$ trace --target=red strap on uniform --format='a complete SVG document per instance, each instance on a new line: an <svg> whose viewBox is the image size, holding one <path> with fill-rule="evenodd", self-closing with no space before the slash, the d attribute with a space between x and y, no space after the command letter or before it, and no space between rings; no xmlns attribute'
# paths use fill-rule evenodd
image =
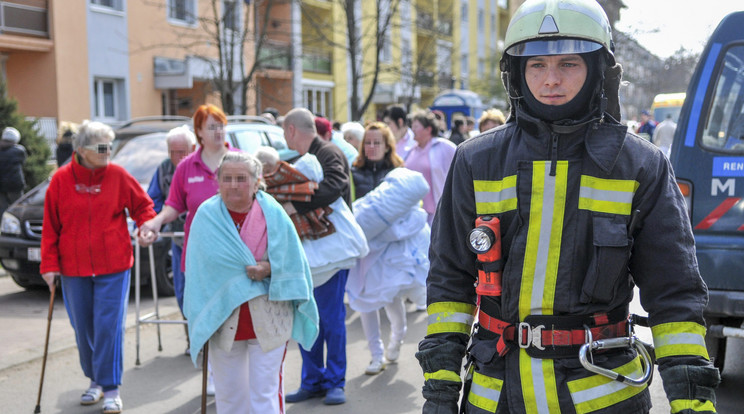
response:
<svg viewBox="0 0 744 414"><path fill-rule="evenodd" d="M480 310L478 311L479 326L500 336L497 342L497 350L502 357L509 349L504 341L509 341L513 342L517 340L517 332L514 325L493 317ZM541 333L541 343L543 347L554 346L573 346L585 344L587 341L586 330L582 328L581 329L563 330L557 330L543 329ZM606 321L604 324L590 328L593 340L607 339L625 336L627 333L627 319L614 324L609 324L606 313L602 319L599 315L595 315L595 320L602 320Z"/></svg>

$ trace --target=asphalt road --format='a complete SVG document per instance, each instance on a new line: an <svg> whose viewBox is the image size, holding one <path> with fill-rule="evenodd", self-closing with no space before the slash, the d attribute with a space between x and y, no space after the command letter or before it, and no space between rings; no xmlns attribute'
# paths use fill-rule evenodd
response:
<svg viewBox="0 0 744 414"><path fill-rule="evenodd" d="M163 351L158 351L157 327L152 324L140 324L140 366L135 365L137 347L134 297L133 293L128 315L125 351L125 370L122 389L125 413L200 413L201 370L193 365L183 352L186 344L184 330L180 325L160 325ZM423 380L419 366L413 355L426 329L425 313L408 312L409 329L399 363L388 365L387 369L377 376L364 376L364 370L369 361L369 354L357 313L347 312L348 342L347 403L339 406L324 406L320 399L286 406L288 414L344 413L375 414L385 413L406 414L420 413L423 402L420 390ZM32 413L37 399L49 300L48 291L25 291L15 285L10 278L0 276L0 394L0 413ZM85 407L79 406L79 396L88 383L79 366L72 331L60 296L55 304L51 330L50 350L46 370L41 408L41 413L100 413L100 406ZM744 386L744 367L739 357L743 349L742 340L732 340L729 344L724 381L718 392L718 413L739 413L744 400L740 391ZM285 371L285 390L289 392L299 387L301 360L297 345L291 342L287 355ZM669 408L657 373L651 387L654 406L652 414L669 413ZM174 297L159 300L161 318L180 318ZM150 312L154 307L148 291L142 293L142 313ZM208 412L215 413L213 400L209 398ZM383 317L383 338L387 337L388 327ZM648 337L650 333L641 331L639 335ZM635 313L643 310L636 303Z"/></svg>

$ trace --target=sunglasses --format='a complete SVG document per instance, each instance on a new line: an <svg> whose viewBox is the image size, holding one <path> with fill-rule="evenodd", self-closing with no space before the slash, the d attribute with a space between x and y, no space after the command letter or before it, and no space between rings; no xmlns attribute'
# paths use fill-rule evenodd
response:
<svg viewBox="0 0 744 414"><path fill-rule="evenodd" d="M83 146L82 148L92 151L94 151L98 153L99 154L105 154L111 151L112 147L110 143L99 143L99 144Z"/></svg>

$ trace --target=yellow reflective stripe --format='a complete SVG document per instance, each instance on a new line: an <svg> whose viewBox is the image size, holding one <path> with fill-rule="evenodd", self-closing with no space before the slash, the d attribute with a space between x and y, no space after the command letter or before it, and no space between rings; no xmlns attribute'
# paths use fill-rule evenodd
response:
<svg viewBox="0 0 744 414"><path fill-rule="evenodd" d="M709 359L704 337L706 330L704 326L694 322L671 322L653 326L652 331L656 357L661 358L671 356L691 355L700 356Z"/></svg>
<svg viewBox="0 0 744 414"><path fill-rule="evenodd" d="M634 387L611 379L601 375L593 375L588 377L568 382L568 387L576 409L577 414L588 413L608 407L630 398L636 395L645 389L647 385L640 387ZM625 376L636 378L640 377L643 373L643 367L638 356L628 363L613 370Z"/></svg>
<svg viewBox="0 0 744 414"><path fill-rule="evenodd" d="M486 376L474 371L470 391L468 395L468 402L474 406L495 414L497 408L503 383L503 381L499 379Z"/></svg>
<svg viewBox="0 0 744 414"><path fill-rule="evenodd" d="M710 401L690 400L674 400L670 402L671 409L671 413L677 413L686 410L690 410L700 412L716 412L714 404Z"/></svg>
<svg viewBox="0 0 744 414"><path fill-rule="evenodd" d="M425 381L431 380L435 380L457 382L461 382L460 375L452 371L444 370L439 370L439 371L428 373L425 372L424 375Z"/></svg>
<svg viewBox="0 0 744 414"><path fill-rule="evenodd" d="M556 176L550 176L550 162L541 161L533 163L533 173L530 204L530 211L519 301L519 316L521 320L532 314L553 314L553 309L560 255L564 216L567 193L568 169L568 161L558 161L556 167Z"/></svg>
<svg viewBox="0 0 744 414"><path fill-rule="evenodd" d="M496 214L508 211L516 210L517 206L516 185L516 174L497 181L479 180L474 180L473 183L475 196L476 212L478 215L489 214Z"/></svg>
<svg viewBox="0 0 744 414"><path fill-rule="evenodd" d="M582 175L580 180L579 203L578 208L584 210L606 213L630 215L632 208L632 203L635 192L640 184L637 181L631 180L603 179Z"/></svg>
<svg viewBox="0 0 744 414"><path fill-rule="evenodd" d="M560 407L558 398L557 387L555 376L554 364L552 359L545 359L531 358L524 349L520 349L519 361L520 369L520 377L522 388L523 400L526 408L526 412L542 414L556 413L560 412Z"/></svg>
<svg viewBox="0 0 744 414"><path fill-rule="evenodd" d="M431 304L427 307L428 319L427 335L439 333L461 333L469 336L474 321L475 305L457 302L439 302Z"/></svg>

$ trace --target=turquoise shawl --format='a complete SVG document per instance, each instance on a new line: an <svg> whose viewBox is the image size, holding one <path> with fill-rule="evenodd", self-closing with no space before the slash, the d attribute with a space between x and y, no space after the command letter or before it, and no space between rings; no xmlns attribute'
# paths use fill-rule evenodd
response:
<svg viewBox="0 0 744 414"><path fill-rule="evenodd" d="M237 307L253 298L265 294L273 301L292 301L294 310L292 338L306 349L311 349L319 330L319 317L313 293L312 276L302 245L291 220L279 203L266 193L259 191L256 196L267 223L268 245L268 258L271 265L271 277L260 281L252 281L247 276L245 267L257 264L254 256L242 240L224 203L219 195L212 196L198 208L192 223L186 251L186 267L184 299L184 313L188 321L191 358L196 366L196 357L204 345Z"/></svg>

